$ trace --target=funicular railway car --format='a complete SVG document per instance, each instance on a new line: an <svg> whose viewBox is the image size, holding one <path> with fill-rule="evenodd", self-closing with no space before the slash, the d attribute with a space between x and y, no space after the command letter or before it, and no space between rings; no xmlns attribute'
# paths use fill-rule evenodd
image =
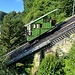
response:
<svg viewBox="0 0 75 75"><path fill-rule="evenodd" d="M26 29L27 34L26 32L27 37L27 41L30 41L42 34L54 27L56 23L56 20L52 20L50 16L46 15L48 16L46 16L39 20L27 26L27 31Z"/></svg>

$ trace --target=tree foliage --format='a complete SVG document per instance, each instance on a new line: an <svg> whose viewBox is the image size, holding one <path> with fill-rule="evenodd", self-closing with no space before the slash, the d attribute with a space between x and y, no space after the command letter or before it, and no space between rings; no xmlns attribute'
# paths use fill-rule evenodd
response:
<svg viewBox="0 0 75 75"><path fill-rule="evenodd" d="M25 12L28 13L31 9L33 5L33 2L36 0L23 0L24 8Z"/></svg>
<svg viewBox="0 0 75 75"><path fill-rule="evenodd" d="M25 24L33 20L35 20L37 18L53 10L58 8L59 10L51 14L52 19L56 19L58 23L58 21L61 22L64 18L72 15L72 9L74 8L72 6L73 6L73 0L41 0L39 1L39 0L23 0L24 3L24 7L26 7L26 8L24 8L25 10L24 10L26 12L26 9L29 11L27 12L26 17L23 20L25 20ZM28 4L28 6L30 6L30 7L27 7L27 4ZM25 4L25 3L27 3ZM32 1L33 1L33 2ZM31 6L30 5L31 5Z"/></svg>
<svg viewBox="0 0 75 75"><path fill-rule="evenodd" d="M0 75L18 75L17 71L14 66L11 69L9 67L6 66L6 61L7 61L7 58L5 59L4 60L0 58ZM3 61L2 61L3 60Z"/></svg>
<svg viewBox="0 0 75 75"><path fill-rule="evenodd" d="M64 57L63 56L58 58L53 55L52 54L47 56L48 57L44 58L41 64L38 69L38 72L34 75L74 75L75 73L75 43L74 43L71 49L68 54Z"/></svg>
<svg viewBox="0 0 75 75"><path fill-rule="evenodd" d="M64 70L61 68L64 67L64 64L61 64L64 62L59 60L60 59L56 60L58 59L53 55L48 55L42 62L40 66L39 67L38 71L36 75L64 75Z"/></svg>
<svg viewBox="0 0 75 75"><path fill-rule="evenodd" d="M24 36L25 32L24 23L22 22L20 17L22 16L18 16L21 14L19 13L17 13L14 11L10 13L4 17L3 22L1 29L1 37L2 45L8 49L9 49L14 46L15 46L20 43L26 40L25 35ZM18 19L17 20L17 18L18 18ZM2 47L2 49L3 49L3 48Z"/></svg>
<svg viewBox="0 0 75 75"><path fill-rule="evenodd" d="M6 14L7 16L7 13L0 11L0 20L1 22Z"/></svg>

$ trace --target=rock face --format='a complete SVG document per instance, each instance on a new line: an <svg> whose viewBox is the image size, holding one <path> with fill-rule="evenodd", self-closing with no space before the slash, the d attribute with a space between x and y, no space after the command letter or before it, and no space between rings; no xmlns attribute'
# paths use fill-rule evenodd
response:
<svg viewBox="0 0 75 75"><path fill-rule="evenodd" d="M54 53L58 52L60 56L64 53L68 53L68 52L71 48L73 43L75 40L75 33L71 35L70 36L65 38L57 43L52 47L49 49L45 51L45 55ZM40 64L40 54L36 53L34 57L34 67L32 67L31 72L32 70L32 75L33 75L37 72L39 64Z"/></svg>

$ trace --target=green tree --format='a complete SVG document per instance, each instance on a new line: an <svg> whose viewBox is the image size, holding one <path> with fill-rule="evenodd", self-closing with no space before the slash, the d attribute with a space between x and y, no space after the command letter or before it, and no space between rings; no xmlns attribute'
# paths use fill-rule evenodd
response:
<svg viewBox="0 0 75 75"><path fill-rule="evenodd" d="M33 5L33 2L36 0L23 0L24 7L24 11L27 13L30 11Z"/></svg>
<svg viewBox="0 0 75 75"><path fill-rule="evenodd" d="M74 0L59 0L62 1L62 5L64 5L60 8L62 8L62 12L63 10L66 14L66 18L67 17L72 15L73 3Z"/></svg>
<svg viewBox="0 0 75 75"><path fill-rule="evenodd" d="M10 68L6 66L6 63L7 59L4 59L4 60L0 58L0 75L18 75L17 71L16 71L15 67L12 67L10 70Z"/></svg>
<svg viewBox="0 0 75 75"><path fill-rule="evenodd" d="M39 67L38 71L36 75L65 75L64 71L63 71L62 67L64 67L64 62L60 60L56 60L58 59L53 55L49 55L45 58L44 58L40 66Z"/></svg>
<svg viewBox="0 0 75 75"><path fill-rule="evenodd" d="M25 24L36 19L37 18L38 18L43 15L55 9L60 8L63 6L62 2L58 0L52 0L54 1L50 0L42 0L38 1L40 0L36 0L31 4L33 4L32 7L31 7L29 12L27 12L27 14L25 18L24 17L25 23ZM52 17L52 19L56 19L57 21L61 21L63 17L64 18L66 14L66 13L60 9L58 11L53 13L49 16L48 15L49 18Z"/></svg>
<svg viewBox="0 0 75 75"><path fill-rule="evenodd" d="M39 0L41 1L37 0L23 0L24 4L24 8L26 9L29 11L27 12L26 10L25 14L26 12L26 18L25 16L23 20L25 21L25 25L26 24L31 21L47 13L48 12L49 12L57 8L59 9L59 10L51 14L49 17L50 17L51 15L52 19L56 19L58 23L63 21L65 18L66 17L73 15L72 14L73 4L73 0ZM33 1L33 2L32 3L32 1ZM31 4L30 5L30 3L31 3ZM28 4L28 5L27 6L27 4ZM25 7L26 7L27 8L25 8Z"/></svg>
<svg viewBox="0 0 75 75"><path fill-rule="evenodd" d="M74 61L71 59L65 59L65 67L63 67L64 71L66 75L75 75L75 61Z"/></svg>
<svg viewBox="0 0 75 75"><path fill-rule="evenodd" d="M3 46L7 47L7 49L9 49L14 46L21 42L23 42L25 39L26 41L25 37L24 33L25 35L25 29L23 25L24 25L22 21L19 19L13 19L13 18L15 14L16 13L10 14L9 14L5 16L3 20L2 33L1 37L3 38L1 38L3 43L2 42Z"/></svg>

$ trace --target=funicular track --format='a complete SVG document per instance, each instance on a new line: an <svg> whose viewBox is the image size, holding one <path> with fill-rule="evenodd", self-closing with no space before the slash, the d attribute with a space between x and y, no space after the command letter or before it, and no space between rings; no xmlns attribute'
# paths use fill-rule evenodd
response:
<svg viewBox="0 0 75 75"><path fill-rule="evenodd" d="M29 42L28 42L20 47L16 49L13 51L12 51L5 55L6 56L10 56L10 59L7 63L7 65L10 65L14 63L15 62L16 62L24 57L25 57L33 53L42 50L40 49L48 48L49 46L49 48L56 44L57 42L72 34L73 33L75 33L75 23L74 19L75 21L75 16L70 19L66 21L61 24L57 25L54 29L50 30L43 34L33 40Z"/></svg>

